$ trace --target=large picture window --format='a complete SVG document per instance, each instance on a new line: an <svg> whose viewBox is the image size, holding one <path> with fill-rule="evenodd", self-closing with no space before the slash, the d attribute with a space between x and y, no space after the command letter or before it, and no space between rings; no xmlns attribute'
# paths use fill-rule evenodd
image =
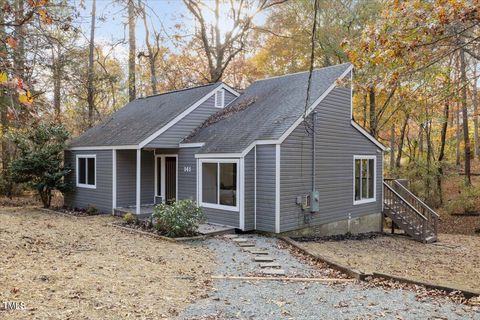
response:
<svg viewBox="0 0 480 320"><path fill-rule="evenodd" d="M236 160L231 160L215 161L209 160L201 162L201 200L202 206L208 207L230 209L238 209L238 164Z"/></svg>
<svg viewBox="0 0 480 320"><path fill-rule="evenodd" d="M376 170L375 166L376 158L375 156L354 156L354 204L357 204L375 201L376 185Z"/></svg>
<svg viewBox="0 0 480 320"><path fill-rule="evenodd" d="M93 188L97 187L96 186L96 155L78 155L77 158L76 172L77 178L77 187Z"/></svg>

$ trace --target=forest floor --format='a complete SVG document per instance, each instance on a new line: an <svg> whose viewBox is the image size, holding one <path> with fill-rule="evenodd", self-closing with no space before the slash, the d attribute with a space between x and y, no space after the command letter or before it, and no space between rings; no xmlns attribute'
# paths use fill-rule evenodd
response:
<svg viewBox="0 0 480 320"><path fill-rule="evenodd" d="M93 319L174 318L186 305L193 302L210 290L210 277L214 262L211 252L205 248L173 243L124 232L108 225L116 218L110 216L70 217L48 213L30 208L0 208L0 319ZM25 303L25 310L5 310L4 302Z"/></svg>
<svg viewBox="0 0 480 320"><path fill-rule="evenodd" d="M393 236L389 235L376 237L371 239L330 241L323 240L317 241L302 242L303 245L312 251L333 261L366 272L378 272L456 288L474 291L479 291L480 281L480 236L439 234L439 242L432 244L424 244L413 240L407 236L399 235Z"/></svg>

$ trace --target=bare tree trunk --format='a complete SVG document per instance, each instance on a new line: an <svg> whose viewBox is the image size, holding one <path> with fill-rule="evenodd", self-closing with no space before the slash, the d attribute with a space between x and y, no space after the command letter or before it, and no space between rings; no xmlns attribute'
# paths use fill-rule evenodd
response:
<svg viewBox="0 0 480 320"><path fill-rule="evenodd" d="M460 50L460 62L462 86L461 94L462 98L462 113L464 140L465 148L464 152L465 158L465 182L467 186L471 185L471 150L469 134L468 120L467 97L467 81L466 70L465 53L462 47Z"/></svg>
<svg viewBox="0 0 480 320"><path fill-rule="evenodd" d="M10 158L9 145L6 136L10 125L8 117L8 109L9 101L8 97L5 93L4 90L0 90L0 118L2 129L1 145L2 151L1 158L2 156L2 175L4 182L9 181L8 169L10 162ZM5 39L6 35L4 23L4 10L0 10L0 38ZM0 46L0 54L5 57L7 53L5 47L2 43ZM10 190L4 190L9 196Z"/></svg>
<svg viewBox="0 0 480 320"><path fill-rule="evenodd" d="M437 186L439 194L439 204L442 205L443 203L443 190L442 186L443 172L443 162L445 154L445 150L447 131L448 127L449 111L449 101L446 101L444 106L442 130L441 131L440 149L438 159L438 163L437 176L436 178L437 182Z"/></svg>
<svg viewBox="0 0 480 320"><path fill-rule="evenodd" d="M59 123L63 122L61 120L61 84L63 57L61 51L60 45L57 45L57 51L55 54L55 49L52 49L53 73L54 100L54 104L55 122Z"/></svg>
<svg viewBox="0 0 480 320"><path fill-rule="evenodd" d="M457 105L456 114L456 165L459 166L460 166L460 157L461 159L460 150L461 131L460 122L460 106L457 102L456 107Z"/></svg>
<svg viewBox="0 0 480 320"><path fill-rule="evenodd" d="M363 103L363 125L364 129L366 127L367 119L367 111L368 107L367 98L367 94L366 94L362 97L364 98Z"/></svg>
<svg viewBox="0 0 480 320"><path fill-rule="evenodd" d="M393 125L391 126L390 139L390 170L392 173L395 167L395 125Z"/></svg>
<svg viewBox="0 0 480 320"><path fill-rule="evenodd" d="M374 88L372 85L369 89L369 106L370 126L370 132L375 138L377 135L376 131L377 127L377 121L376 108L375 93Z"/></svg>
<svg viewBox="0 0 480 320"><path fill-rule="evenodd" d="M480 148L479 133L478 112L478 103L477 74L477 64L475 60L474 64L473 73L474 82L473 80L473 87L472 91L473 99L473 110L474 138L474 152L475 158L480 159Z"/></svg>
<svg viewBox="0 0 480 320"><path fill-rule="evenodd" d="M422 123L420 123L419 128L418 149L419 153L419 158L421 158L424 152L424 124Z"/></svg>
<svg viewBox="0 0 480 320"><path fill-rule="evenodd" d="M409 114L407 114L406 113L405 118L402 128L401 127L400 138L397 153L396 161L395 164L396 168L400 168L402 155L403 153L403 149L405 137L406 129L408 124L409 118Z"/></svg>
<svg viewBox="0 0 480 320"><path fill-rule="evenodd" d="M149 27L147 21L145 9L145 5L142 8L142 15L145 31L145 42L147 47L148 53L148 57L150 72L150 78L152 94L157 94L157 87L156 66L156 60L158 49L157 47L155 53L150 43L150 36Z"/></svg>
<svg viewBox="0 0 480 320"><path fill-rule="evenodd" d="M96 0L92 0L91 21L90 39L89 48L89 54L88 73L87 92L88 114L88 128L92 127L94 122L94 112L95 108L94 103L94 58L95 36L95 30L96 8Z"/></svg>
<svg viewBox="0 0 480 320"><path fill-rule="evenodd" d="M128 0L128 18L129 40L129 47L128 70L128 79L129 97L129 101L135 100L136 96L136 77L135 66L136 50L135 27L136 22L134 2L133 0Z"/></svg>

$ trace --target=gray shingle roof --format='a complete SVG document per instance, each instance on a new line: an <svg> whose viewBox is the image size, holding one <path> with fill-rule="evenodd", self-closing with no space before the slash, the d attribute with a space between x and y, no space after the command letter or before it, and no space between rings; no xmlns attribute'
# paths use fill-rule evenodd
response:
<svg viewBox="0 0 480 320"><path fill-rule="evenodd" d="M227 108L234 108L240 104L251 103L248 107L232 114L228 117L205 127L199 130L184 142L202 142L206 143L198 153L240 153L252 143L257 140L268 140L279 139L294 123L302 115L304 111L308 78L308 71L289 75L256 81L238 98ZM310 94L309 105L318 98L349 68L351 64L342 64L315 70L313 73Z"/></svg>
<svg viewBox="0 0 480 320"><path fill-rule="evenodd" d="M173 119L221 84L222 83L215 83L161 94L138 99L134 100L113 114L107 119L100 124L88 130L83 134L77 138L72 140L68 147L112 146L133 145L137 145L161 128Z"/></svg>

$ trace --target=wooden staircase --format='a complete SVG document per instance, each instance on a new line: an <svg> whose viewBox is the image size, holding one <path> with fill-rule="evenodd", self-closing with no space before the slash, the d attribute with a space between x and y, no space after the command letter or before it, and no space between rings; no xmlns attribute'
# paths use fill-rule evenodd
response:
<svg viewBox="0 0 480 320"><path fill-rule="evenodd" d="M384 198L384 207L383 211L384 215L390 218L397 226L403 230L414 239L426 243L431 243L437 241L437 228L439 215L399 182L396 180L385 180L383 184Z"/></svg>

